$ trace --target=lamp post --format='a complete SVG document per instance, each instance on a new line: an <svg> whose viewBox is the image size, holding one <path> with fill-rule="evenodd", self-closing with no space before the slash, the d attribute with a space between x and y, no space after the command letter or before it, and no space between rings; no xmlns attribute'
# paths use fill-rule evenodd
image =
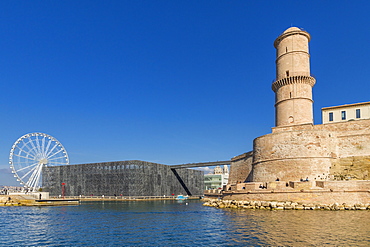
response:
<svg viewBox="0 0 370 247"><path fill-rule="evenodd" d="M62 197L64 200L65 194L65 183L60 184L62 185Z"/></svg>

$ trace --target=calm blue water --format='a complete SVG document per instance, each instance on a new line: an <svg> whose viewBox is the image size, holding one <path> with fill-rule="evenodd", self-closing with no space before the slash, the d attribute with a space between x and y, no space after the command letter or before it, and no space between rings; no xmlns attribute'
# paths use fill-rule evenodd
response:
<svg viewBox="0 0 370 247"><path fill-rule="evenodd" d="M173 201L131 202L107 202L83 203L79 206L45 207L0 207L0 225L1 233L0 246L370 246L370 211L276 211L254 210L227 210L204 207L200 201L191 201L187 204Z"/></svg>

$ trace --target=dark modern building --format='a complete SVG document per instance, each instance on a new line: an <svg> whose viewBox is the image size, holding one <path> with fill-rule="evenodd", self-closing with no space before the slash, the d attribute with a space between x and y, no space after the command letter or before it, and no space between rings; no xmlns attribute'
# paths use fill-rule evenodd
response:
<svg viewBox="0 0 370 247"><path fill-rule="evenodd" d="M49 191L51 196L56 196L62 194L62 183L64 184L65 196L93 195L108 195L139 196L168 196L173 194L194 195L203 195L204 179L204 175L203 171L188 169L179 169L173 170L170 166L142 161L135 160L131 161L123 161L73 165L45 167L43 171L43 186L44 190Z"/></svg>

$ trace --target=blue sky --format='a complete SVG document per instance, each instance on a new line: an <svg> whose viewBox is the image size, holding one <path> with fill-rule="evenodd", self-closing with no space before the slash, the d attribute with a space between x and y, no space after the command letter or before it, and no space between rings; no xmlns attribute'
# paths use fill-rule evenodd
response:
<svg viewBox="0 0 370 247"><path fill-rule="evenodd" d="M251 150L253 138L270 133L274 124L274 95L270 85L275 77L275 50L272 43L278 35L291 26L303 28L311 34L311 71L318 81L313 90L315 124L321 123L321 107L369 101L370 41L370 5L367 1L161 1L4 1L0 2L0 117L0 184L16 185L15 180L7 173L10 148L19 137L30 132L44 132L57 138L65 147L73 164L136 159L165 164L175 164L224 160Z"/></svg>

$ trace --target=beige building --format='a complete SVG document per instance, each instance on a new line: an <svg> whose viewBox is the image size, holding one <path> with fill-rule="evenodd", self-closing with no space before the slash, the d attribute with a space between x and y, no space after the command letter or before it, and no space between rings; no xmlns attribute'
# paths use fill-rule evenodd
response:
<svg viewBox="0 0 370 247"><path fill-rule="evenodd" d="M322 120L323 124L341 122L351 121L355 120L370 119L370 102L362 102L364 103L349 104L337 106L327 107L322 108Z"/></svg>
<svg viewBox="0 0 370 247"><path fill-rule="evenodd" d="M212 174L208 174L204 175L204 186L205 190L214 189L222 189L223 187L224 186L228 184L229 172L228 166L226 165L223 166L225 167L217 166L215 167Z"/></svg>

